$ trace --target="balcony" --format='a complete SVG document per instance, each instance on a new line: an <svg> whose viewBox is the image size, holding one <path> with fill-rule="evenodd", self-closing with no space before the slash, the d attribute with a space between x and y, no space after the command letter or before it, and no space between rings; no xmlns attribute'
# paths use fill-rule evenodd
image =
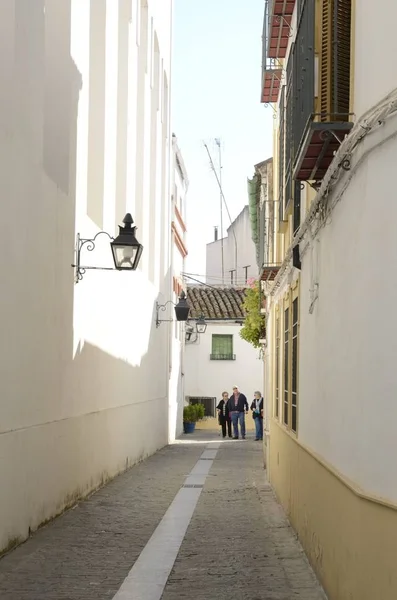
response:
<svg viewBox="0 0 397 600"><path fill-rule="evenodd" d="M291 86L292 94L287 100L287 137L290 143L287 147L291 149L290 159L292 178L300 182L307 181L314 182L315 187L321 182L331 163L335 154L343 140L353 126L350 113L350 61L351 21L351 0L330 0L322 5L321 14L316 14L317 3L306 0L300 0L300 13L296 37L289 59L291 76L287 74L287 86ZM320 30L316 33L316 23Z"/></svg>
<svg viewBox="0 0 397 600"><path fill-rule="evenodd" d="M337 150L345 137L350 131L354 124L349 121L349 114L333 114L333 115L327 114L314 114L310 116L304 130L295 161L293 175L294 178L301 181L315 181L320 182L323 178L329 167Z"/></svg>
<svg viewBox="0 0 397 600"><path fill-rule="evenodd" d="M282 75L282 68L272 65L268 65L265 69L263 73L261 102L266 104L271 103L277 103L279 94L281 77Z"/></svg>
<svg viewBox="0 0 397 600"><path fill-rule="evenodd" d="M268 25L267 56L270 58L285 58L290 35L292 16L294 11L296 0L267 0L266 3L268 6L267 15L268 13Z"/></svg>
<svg viewBox="0 0 397 600"><path fill-rule="evenodd" d="M236 360L236 355L234 354L211 354L210 356L210 360L228 360L228 361L232 360Z"/></svg>
<svg viewBox="0 0 397 600"><path fill-rule="evenodd" d="M280 269L281 265L280 263L274 263L272 264L268 263L263 265L260 271L260 280L262 281L269 282L274 280L278 273Z"/></svg>
<svg viewBox="0 0 397 600"><path fill-rule="evenodd" d="M295 152L293 130L296 125L294 121L294 114L295 100L293 83L297 78L293 68L296 64L296 54L295 45L292 43L286 67L286 85L282 87L279 105L279 233L285 233L288 223L288 219L291 214L296 211L296 207L300 205L301 183L293 180L293 174L292 169Z"/></svg>
<svg viewBox="0 0 397 600"><path fill-rule="evenodd" d="M282 65L277 58L271 57L269 56L268 51L270 41L269 34L270 30L269 11L270 8L269 3L273 0L268 0L265 4L265 10L263 26L262 47L262 70L261 93L261 102L266 104L271 103L277 103L279 94L281 78L282 78Z"/></svg>

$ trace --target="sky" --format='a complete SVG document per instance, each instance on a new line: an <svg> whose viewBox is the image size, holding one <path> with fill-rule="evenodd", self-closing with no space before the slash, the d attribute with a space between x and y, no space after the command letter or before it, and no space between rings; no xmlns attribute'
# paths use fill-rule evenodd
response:
<svg viewBox="0 0 397 600"><path fill-rule="evenodd" d="M188 255L186 265L186 272L205 276L205 245L214 240L214 226L220 226L220 197L218 185L203 144L206 142L218 169L218 149L214 140L220 138L222 151L222 182L224 195L233 221L248 202L247 177L253 177L254 165L272 156L273 110L260 104L264 0L175 0L173 60L172 73L172 129L177 137L187 170L190 183L187 201ZM223 214L224 236L230 222L224 209Z"/></svg>

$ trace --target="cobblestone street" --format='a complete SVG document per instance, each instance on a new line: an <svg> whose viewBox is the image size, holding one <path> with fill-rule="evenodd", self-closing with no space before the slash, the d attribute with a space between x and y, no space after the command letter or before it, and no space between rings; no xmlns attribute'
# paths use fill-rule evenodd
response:
<svg viewBox="0 0 397 600"><path fill-rule="evenodd" d="M251 440L222 442L216 433L198 432L164 449L119 477L91 497L36 533L31 539L0 561L0 600L161 600L205 600L227 599L234 600L319 600L325 597L292 530L265 479L261 445Z"/></svg>

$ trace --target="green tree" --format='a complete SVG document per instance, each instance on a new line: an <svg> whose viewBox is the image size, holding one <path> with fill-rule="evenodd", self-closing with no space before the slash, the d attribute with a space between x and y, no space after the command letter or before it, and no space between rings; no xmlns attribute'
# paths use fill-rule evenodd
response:
<svg viewBox="0 0 397 600"><path fill-rule="evenodd" d="M244 324L240 332L240 337L257 348L261 347L259 340L265 336L265 316L260 313L260 282L255 280L250 282L250 286L246 291L244 304L243 304L246 314Z"/></svg>

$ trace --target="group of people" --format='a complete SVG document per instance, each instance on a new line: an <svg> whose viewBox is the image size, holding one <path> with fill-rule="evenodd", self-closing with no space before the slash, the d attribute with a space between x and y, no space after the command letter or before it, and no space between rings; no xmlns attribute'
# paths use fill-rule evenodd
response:
<svg viewBox="0 0 397 600"><path fill-rule="evenodd" d="M239 391L238 386L233 386L233 393L230 397L227 391L222 393L222 398L216 407L218 412L218 421L222 428L222 434L225 439L227 431L228 438L239 439L239 426L240 430L241 438L245 440L246 434L245 416L251 409L255 424L255 441L263 440L263 399L261 394L258 390L254 394L254 398L249 408L247 399L245 395ZM232 434L232 425L233 427L233 437Z"/></svg>

